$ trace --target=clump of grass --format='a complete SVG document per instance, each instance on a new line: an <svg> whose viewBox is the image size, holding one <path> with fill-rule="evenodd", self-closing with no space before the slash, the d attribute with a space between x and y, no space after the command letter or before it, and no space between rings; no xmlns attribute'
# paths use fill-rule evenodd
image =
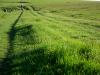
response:
<svg viewBox="0 0 100 75"><path fill-rule="evenodd" d="M21 10L21 7L19 6L11 6L7 7L0 7L0 10L4 11L2 12L6 12L10 13L14 11L18 11ZM30 9L26 6L23 6L22 8L24 10L28 10Z"/></svg>
<svg viewBox="0 0 100 75"><path fill-rule="evenodd" d="M85 46L85 47L80 48L79 54L83 57L88 60L89 59L93 56L92 55L91 51L92 51L90 47Z"/></svg>
<svg viewBox="0 0 100 75"><path fill-rule="evenodd" d="M69 67L68 71L66 75L99 75L100 73L99 69L95 69L92 65L89 65L89 63L83 62L79 62L79 63L67 66Z"/></svg>
<svg viewBox="0 0 100 75"><path fill-rule="evenodd" d="M42 20L38 18L34 20L37 22L40 22Z"/></svg>
<svg viewBox="0 0 100 75"><path fill-rule="evenodd" d="M0 9L4 12L9 12L10 14L10 12L18 10L17 11L20 9L16 6L17 7L13 7L9 6L11 7L1 7Z"/></svg>
<svg viewBox="0 0 100 75"><path fill-rule="evenodd" d="M40 11L41 9L42 8L38 7L32 5L31 8L35 11Z"/></svg>

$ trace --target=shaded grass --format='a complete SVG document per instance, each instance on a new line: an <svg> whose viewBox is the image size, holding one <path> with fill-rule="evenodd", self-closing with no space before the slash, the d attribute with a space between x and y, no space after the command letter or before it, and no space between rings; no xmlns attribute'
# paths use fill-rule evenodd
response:
<svg viewBox="0 0 100 75"><path fill-rule="evenodd" d="M92 50L88 47L82 47L79 52L80 55L88 60L88 59L93 58L92 53L91 54Z"/></svg>
<svg viewBox="0 0 100 75"><path fill-rule="evenodd" d="M16 32L15 27L20 18L23 13L24 12L22 12L15 21L12 25L12 26L8 34L9 40L9 46L7 52L6 57L2 62L1 64L0 62L1 66L0 64L0 71L1 69L0 74L3 75L7 75L8 73L11 74L9 71L10 68L11 70L11 65L10 65L12 62L13 61L9 59L10 55L11 57L13 53L13 45L14 43L13 42L15 38ZM8 62L8 60L9 60L9 61Z"/></svg>
<svg viewBox="0 0 100 75"><path fill-rule="evenodd" d="M8 34L9 40L9 45L7 55L1 63L0 68L0 74L3 75L99 75L100 73L100 65L98 61L99 60L93 61L95 59L91 57L95 57L95 55L92 55L93 50L91 49L98 49L95 47L90 48L88 47L80 47L83 45L83 41L79 40L81 39L73 35L75 31L80 30L80 28L84 28L83 24L82 27L75 24L78 24L76 23L71 23L73 20L70 22L65 22L58 20L60 18L56 17L56 14L52 14L52 16L48 16L47 14L43 14L40 10L36 10L33 8L31 9L36 11L31 13L30 15L31 8L30 11L26 10L24 10L24 15L23 12L22 12L12 25L10 30ZM70 38L68 33L66 35L67 31L71 31L71 32L74 37ZM89 32L84 30L82 33L84 32L88 33ZM90 40L86 38L88 37L85 38L88 40ZM20 21L23 20L23 22ZM94 28L93 31L95 31ZM76 37L77 39L77 40L75 39ZM67 25L65 24L68 23ZM35 17L34 15L35 13Z"/></svg>

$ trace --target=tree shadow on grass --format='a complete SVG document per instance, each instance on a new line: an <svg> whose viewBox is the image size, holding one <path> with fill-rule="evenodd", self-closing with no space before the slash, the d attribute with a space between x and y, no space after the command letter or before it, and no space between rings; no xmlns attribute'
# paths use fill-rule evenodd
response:
<svg viewBox="0 0 100 75"><path fill-rule="evenodd" d="M36 33L34 29L32 29L32 25L20 26L17 27L16 25L21 17L23 13L22 11L21 13L12 25L12 26L8 34L9 40L9 44L6 56L0 64L1 64L0 69L0 75L52 75L50 74L55 75L55 74L62 75L63 75L64 71L63 69L64 65L59 64L58 61L59 54L56 53L58 52L48 52L47 48L43 47L29 51L29 49L25 50L24 47L21 51L23 52L15 53L14 51L16 50L14 46L16 44L18 45L16 46L22 45L22 46L31 44L33 45L41 43L37 40L37 38ZM15 43L15 41L17 38L17 43Z"/></svg>
<svg viewBox="0 0 100 75"><path fill-rule="evenodd" d="M16 28L17 32L16 33L16 39L14 40L17 40L18 44L25 45L33 45L37 43L38 44L39 43L37 39L36 30L32 28L32 25L28 25L24 26L20 26Z"/></svg>
<svg viewBox="0 0 100 75"><path fill-rule="evenodd" d="M20 57L20 59L18 59L19 62L22 62L25 56L26 57L27 57L31 54L27 55L22 52L28 51L30 49L24 50L27 48L24 48L20 50L19 51L21 52L17 53L14 51L16 51L16 47L14 47L15 43L17 46L18 47L19 47L19 49L21 48L19 46L24 46L27 45L32 44L33 45L37 43L35 37L35 31L32 30L32 25L27 25L29 26L23 26L17 27L13 29L11 29L12 33L8 33L10 34L9 37L10 37L9 40L9 46L8 51L6 57L2 62L2 64L0 68L0 75L11 75L15 74L16 75L20 74L23 75L20 73L24 72L26 74L27 71L23 71L21 68L22 72L20 71L21 72L16 72L17 70L18 69L14 70L16 68L20 68L19 65L19 63L14 64L15 60L17 63L16 59L17 60L17 57ZM23 64L20 65L23 65L22 68L26 68L23 66L25 66L24 62ZM23 54L20 56L18 55L21 54L21 53ZM26 59L26 63L29 64L27 61ZM17 39L17 42L14 41ZM21 58L22 55L23 57ZM28 68L27 66L26 69Z"/></svg>
<svg viewBox="0 0 100 75"><path fill-rule="evenodd" d="M1 64L0 69L0 75L19 75L17 74L22 75L49 75L54 74L54 75L58 73L60 75L62 74L63 75L62 73L64 73L62 69L63 69L63 65L59 65L57 61L58 59L58 54L55 52L46 52L47 50L47 48L43 47L42 48L34 49L30 51L28 50L30 49L25 50L24 48L21 50L19 50L23 52L15 53L14 51L16 50L14 46L16 43L18 47L20 45L22 46L31 44L33 45L41 43L37 40L37 38L36 33L34 29L32 29L32 25L20 26L16 26L16 25L21 17L23 13L22 11L21 13L12 25L12 26L8 34L9 40L9 44L6 56L0 64ZM17 41L15 44L15 40L17 39ZM59 68L60 66L61 68L60 70ZM58 68L58 71L57 69Z"/></svg>
<svg viewBox="0 0 100 75"><path fill-rule="evenodd" d="M27 48L28 49L24 48L18 51L22 51L18 53L13 52L16 50L14 46L16 43L18 47L19 45L23 46L31 44L33 45L41 43L37 40L36 32L35 29L32 29L32 25L20 26L17 27L16 25L21 17L21 15L24 13L22 12L16 20L12 25L12 26L8 34L9 38L9 45L7 54L5 59L2 61L0 69L0 75L57 75L55 74L60 75L64 75L65 72L62 71L64 71L63 67L65 66L63 64L59 64L58 59L60 56L56 51L52 52L48 52L50 51L45 47L41 47L36 49L31 50L31 51ZM15 44L15 40L17 39L17 41Z"/></svg>
<svg viewBox="0 0 100 75"><path fill-rule="evenodd" d="M96 75L100 74L99 70L96 70L90 67L88 67L86 63L82 63L82 62L76 64L70 65L69 66L69 62L68 64L66 60L64 63L63 55L64 57L62 50L63 52L62 48L59 52L59 49L54 51L50 51L47 46L39 47L35 49L34 48L31 50L28 48L24 48L18 51L22 51L18 53L13 52L16 50L16 49L14 45L17 44L17 47L22 46L28 45L31 44L33 45L38 44L40 43L37 38L35 29L32 28L32 25L20 26L17 27L16 25L21 17L23 13L24 12L22 12L12 25L12 26L8 34L9 40L9 44L8 51L6 57L0 64L1 64L0 69L0 75ZM17 41L15 44L15 40L17 39ZM60 62L62 61L63 63Z"/></svg>
<svg viewBox="0 0 100 75"><path fill-rule="evenodd" d="M15 27L21 17L23 13L22 11L16 20L15 20L11 27L10 31L8 32L9 44L7 51L6 56L0 64L0 75L11 75L10 71L9 71L11 68L11 63L12 63L11 59L9 59L13 53L13 48L14 50L13 46L16 33L16 31Z"/></svg>

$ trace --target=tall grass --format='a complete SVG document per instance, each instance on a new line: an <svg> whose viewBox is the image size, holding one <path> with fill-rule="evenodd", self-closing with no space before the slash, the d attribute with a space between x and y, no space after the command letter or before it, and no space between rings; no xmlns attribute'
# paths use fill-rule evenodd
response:
<svg viewBox="0 0 100 75"><path fill-rule="evenodd" d="M70 17L61 15L62 13L61 11L60 15L58 12L51 12L51 10L36 8L33 5L29 6L25 5L24 7L23 5L23 11L20 11L20 7L18 6L12 7L1 7L0 12L1 13L0 18L2 18L0 22L1 27L0 34L2 36L1 41L8 44L4 47L2 42L0 46L3 46L0 48L4 56L0 55L0 59L2 57L1 61L0 62L0 75L99 75L100 73L100 61L99 57L100 50L99 52L100 46L99 48L100 43L98 42L99 40L99 36L100 32L98 32L100 28L90 25L92 24L92 20L88 19L88 20L78 18L80 19L72 18L78 15L72 16ZM94 24L99 26L99 24L97 21L93 21ZM6 40L2 37L6 36ZM6 48L6 52L2 51ZM65 13L65 12L66 11L62 12ZM60 11L62 10L57 10Z"/></svg>

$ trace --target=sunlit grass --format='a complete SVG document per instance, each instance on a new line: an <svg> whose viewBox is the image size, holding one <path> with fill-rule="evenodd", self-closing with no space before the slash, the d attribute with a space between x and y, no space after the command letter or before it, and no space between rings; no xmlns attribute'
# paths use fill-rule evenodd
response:
<svg viewBox="0 0 100 75"><path fill-rule="evenodd" d="M15 5L14 6L16 7L10 6L8 7L4 5L2 6L1 4L0 13L0 19L1 17L0 24L0 60L1 58L0 67L0 74L5 75L56 75L99 75L100 73L100 29L99 16L100 16L98 11L99 7L97 8L95 2L93 6L96 6L93 8L89 6L92 6L91 3L86 3L82 5L79 8L80 3L75 3L71 3L68 7L64 5L65 6L58 6L53 9L51 5L51 7L47 5L47 7L41 8L41 6L34 8L34 5L28 6L23 7L24 12L19 9L21 8ZM98 3L97 6L99 6ZM88 12L86 11L89 10Z"/></svg>

